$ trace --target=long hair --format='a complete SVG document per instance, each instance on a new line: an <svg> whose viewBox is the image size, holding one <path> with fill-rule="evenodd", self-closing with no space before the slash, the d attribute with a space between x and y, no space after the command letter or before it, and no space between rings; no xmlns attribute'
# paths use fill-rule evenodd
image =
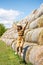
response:
<svg viewBox="0 0 43 65"><path fill-rule="evenodd" d="M17 25L17 31L18 31L22 30L22 26L21 25Z"/></svg>

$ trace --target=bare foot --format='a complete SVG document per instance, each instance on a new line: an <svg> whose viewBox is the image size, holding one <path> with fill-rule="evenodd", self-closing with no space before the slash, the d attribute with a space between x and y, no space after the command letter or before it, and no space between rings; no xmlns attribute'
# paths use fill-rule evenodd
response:
<svg viewBox="0 0 43 65"><path fill-rule="evenodd" d="M17 55L17 52L15 52L15 55Z"/></svg>
<svg viewBox="0 0 43 65"><path fill-rule="evenodd" d="M23 53L21 53L21 57L23 57Z"/></svg>

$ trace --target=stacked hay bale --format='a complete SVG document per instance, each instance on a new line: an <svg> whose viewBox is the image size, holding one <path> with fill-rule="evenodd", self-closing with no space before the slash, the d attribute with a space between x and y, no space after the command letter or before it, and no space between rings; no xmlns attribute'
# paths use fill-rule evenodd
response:
<svg viewBox="0 0 43 65"><path fill-rule="evenodd" d="M18 37L17 30L12 27L13 28L11 28L4 33L1 38L8 46L11 45L12 45L12 44L16 39L17 41L17 35Z"/></svg>
<svg viewBox="0 0 43 65"><path fill-rule="evenodd" d="M29 29L34 29L39 27L43 27L43 15L41 16L34 21L29 25Z"/></svg>
<svg viewBox="0 0 43 65"><path fill-rule="evenodd" d="M25 37L25 41L28 42L35 42L33 43L37 42L35 43L43 45L43 27L35 29L34 29L26 33L24 34L26 34Z"/></svg>
<svg viewBox="0 0 43 65"><path fill-rule="evenodd" d="M27 16L22 20L21 19L20 23L23 27L27 21L29 22L27 28L29 28L30 23L34 21L38 18L43 15L43 4L41 4L41 6L37 9L33 10L31 14Z"/></svg>
<svg viewBox="0 0 43 65"><path fill-rule="evenodd" d="M35 45L31 46L28 46L24 48L27 50L24 51L23 56L22 56L24 60L28 63L29 61L34 65L43 65L43 46ZM40 50L41 50L41 51L40 52Z"/></svg>
<svg viewBox="0 0 43 65"><path fill-rule="evenodd" d="M43 46L37 45L35 42L34 44L32 43L25 42L25 44L24 44L22 53L21 58L25 61L26 61L27 64L29 61L34 65L43 65ZM16 51L16 40L14 44L13 42L14 45L12 45L13 50Z"/></svg>
<svg viewBox="0 0 43 65"><path fill-rule="evenodd" d="M38 18L36 18L36 20L33 21L31 23L29 23L29 29L26 30L24 34L25 37L25 41L28 42L28 44L27 43L24 43L24 49L23 49L24 50L23 53L22 53L23 55L22 57L27 63L30 61L31 63L33 63L33 65L43 65L43 12L42 11L38 9L38 10L36 10L35 12L38 11L38 14L36 14L36 17L38 17ZM35 43L39 45L34 45ZM43 10L43 7L42 7L42 10ZM31 45L33 43L33 45ZM41 5L42 6L42 5ZM40 8L41 8L41 7ZM39 11L38 10L39 10ZM30 30L30 31L29 30ZM28 45L29 44L29 45Z"/></svg>
<svg viewBox="0 0 43 65"><path fill-rule="evenodd" d="M37 9L33 11L30 15L25 17L24 19L19 22L22 26L26 26L25 25L27 21L29 22L25 31L24 36L25 40L22 53L21 58L22 56L23 60L25 60L28 64L29 60L33 65L43 65L43 5L41 5L40 8ZM12 28L4 33L4 34L1 39L5 42L6 42L7 45L11 45L12 48L15 52L16 50L17 39L18 33L17 35L17 31L14 27Z"/></svg>

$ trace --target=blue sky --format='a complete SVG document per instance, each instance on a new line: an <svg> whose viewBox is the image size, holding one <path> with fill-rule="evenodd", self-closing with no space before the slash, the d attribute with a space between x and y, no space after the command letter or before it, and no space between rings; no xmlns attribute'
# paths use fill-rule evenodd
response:
<svg viewBox="0 0 43 65"><path fill-rule="evenodd" d="M42 4L40 3L43 3L43 0L0 0L0 23L4 23L7 27L12 26L10 25L14 22L13 21L22 19L23 18L28 15L35 9L40 8L38 7ZM11 24L10 22L11 20Z"/></svg>

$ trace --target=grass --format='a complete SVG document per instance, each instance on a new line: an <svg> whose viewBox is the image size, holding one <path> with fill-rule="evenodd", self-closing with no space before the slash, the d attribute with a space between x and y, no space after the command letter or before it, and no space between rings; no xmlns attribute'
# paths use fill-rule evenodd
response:
<svg viewBox="0 0 43 65"><path fill-rule="evenodd" d="M6 46L6 44L2 41L0 41L0 65L33 65L30 63L26 64L23 62L20 63L20 61L23 61L19 56L14 54L14 52L11 48Z"/></svg>

